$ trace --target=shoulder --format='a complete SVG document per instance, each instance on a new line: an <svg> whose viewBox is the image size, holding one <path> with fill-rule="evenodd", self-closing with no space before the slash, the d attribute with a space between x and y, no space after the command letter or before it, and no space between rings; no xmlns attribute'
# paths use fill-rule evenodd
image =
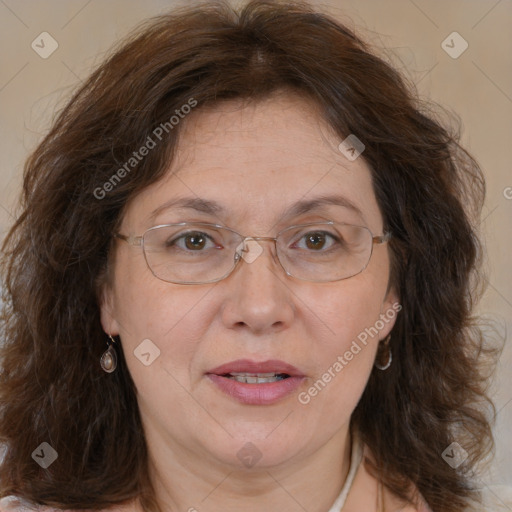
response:
<svg viewBox="0 0 512 512"><path fill-rule="evenodd" d="M69 509L65 510L52 508L51 507L34 505L22 499L15 496L9 496L0 499L0 512L85 512L82 510L76 511ZM133 503L127 504L113 506L98 512L140 512L140 509Z"/></svg>
<svg viewBox="0 0 512 512"><path fill-rule="evenodd" d="M51 507L40 505L36 505L16 496L8 496L0 499L0 512L75 512L71 510L56 509Z"/></svg>
<svg viewBox="0 0 512 512"><path fill-rule="evenodd" d="M14 496L8 496L0 499L0 512L31 512L38 509L28 507L28 503L26 503L20 499Z"/></svg>
<svg viewBox="0 0 512 512"><path fill-rule="evenodd" d="M482 489L482 503L473 503L469 505L468 512L482 512L483 509L486 512L507 512L512 510L512 486L492 485ZM398 512L433 512L420 496L420 503L418 507L408 505L401 508L395 508L400 506L400 502L396 501L396 497L386 490L385 497L386 511L390 506L392 510Z"/></svg>
<svg viewBox="0 0 512 512"><path fill-rule="evenodd" d="M361 477L361 481L366 493L373 488L377 488L377 507L387 511L400 512L432 512L432 511L417 488L411 482L411 487L410 492L411 500L414 504L409 503L401 499L388 488L382 485L373 475L368 472L365 463L365 459L375 463L375 459L369 447L365 445L363 447L363 456L362 463L360 467Z"/></svg>
<svg viewBox="0 0 512 512"><path fill-rule="evenodd" d="M411 492L416 498L413 505L402 500L380 482L373 473L369 471L366 462L370 461L374 462L374 458L368 446L362 444L362 455L354 480L343 509L349 512L359 512L362 510L383 510L397 512L432 512L418 492L411 488Z"/></svg>
<svg viewBox="0 0 512 512"><path fill-rule="evenodd" d="M0 499L0 512L26 512L41 511L41 508L37 508L33 506L21 499L15 496L8 496ZM49 511L46 508L45 512Z"/></svg>
<svg viewBox="0 0 512 512"><path fill-rule="evenodd" d="M414 505L403 503L405 502L401 500L388 489L384 488L383 496L384 510L390 510L398 512L432 512L432 511L424 500L421 495L417 494L416 504Z"/></svg>
<svg viewBox="0 0 512 512"><path fill-rule="evenodd" d="M503 485L492 485L485 487L482 491L482 500L486 511L491 512L503 512L512 510L512 487Z"/></svg>

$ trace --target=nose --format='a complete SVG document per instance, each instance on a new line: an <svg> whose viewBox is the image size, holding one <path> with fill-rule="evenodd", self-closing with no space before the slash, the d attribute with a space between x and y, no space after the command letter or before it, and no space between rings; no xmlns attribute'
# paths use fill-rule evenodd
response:
<svg viewBox="0 0 512 512"><path fill-rule="evenodd" d="M231 275L222 282L226 292L226 297L222 312L222 321L227 328L241 330L245 328L256 334L271 334L285 329L291 325L295 312L293 300L294 296L290 288L290 279L279 263L272 240L262 238L256 239L248 239L241 255L241 260Z"/></svg>

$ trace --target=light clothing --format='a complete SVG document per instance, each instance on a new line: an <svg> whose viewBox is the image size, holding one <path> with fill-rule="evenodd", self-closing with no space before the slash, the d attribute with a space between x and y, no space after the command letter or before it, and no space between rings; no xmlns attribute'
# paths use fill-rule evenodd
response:
<svg viewBox="0 0 512 512"><path fill-rule="evenodd" d="M349 471L345 482L339 495L331 507L328 512L340 512L344 505L358 469L362 460L363 454L363 446L357 435L353 436L351 451L351 458Z"/></svg>

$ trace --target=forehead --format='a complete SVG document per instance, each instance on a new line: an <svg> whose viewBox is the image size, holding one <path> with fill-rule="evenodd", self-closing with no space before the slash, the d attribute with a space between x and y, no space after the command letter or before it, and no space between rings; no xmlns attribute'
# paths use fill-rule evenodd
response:
<svg viewBox="0 0 512 512"><path fill-rule="evenodd" d="M217 221L230 224L243 222L255 228L267 229L277 223L283 215L294 213L306 214L307 204L329 212L334 208L343 208L350 220L364 224L378 232L382 224L372 185L370 169L361 157L351 162L338 150L341 140L322 119L311 102L297 96L281 94L261 101L244 104L239 101L230 101L205 109L198 108L184 120L176 154L165 177L139 194L128 208L126 217L131 226L137 223L139 229L146 228L167 210L162 207L171 202L174 210L188 201L200 206L201 200L221 207L211 212ZM345 199L345 206L316 200L326 196ZM300 200L301 205L293 207Z"/></svg>

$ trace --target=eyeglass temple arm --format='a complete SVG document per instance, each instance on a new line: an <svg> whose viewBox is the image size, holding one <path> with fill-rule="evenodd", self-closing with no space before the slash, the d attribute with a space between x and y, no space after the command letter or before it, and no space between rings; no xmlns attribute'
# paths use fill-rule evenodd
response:
<svg viewBox="0 0 512 512"><path fill-rule="evenodd" d="M127 236L120 233L113 233L113 236L130 244L130 245L139 246L142 244L142 236Z"/></svg>
<svg viewBox="0 0 512 512"><path fill-rule="evenodd" d="M381 244L386 242L390 240L392 236L391 232L387 232L382 235L373 236L372 241L376 244Z"/></svg>

